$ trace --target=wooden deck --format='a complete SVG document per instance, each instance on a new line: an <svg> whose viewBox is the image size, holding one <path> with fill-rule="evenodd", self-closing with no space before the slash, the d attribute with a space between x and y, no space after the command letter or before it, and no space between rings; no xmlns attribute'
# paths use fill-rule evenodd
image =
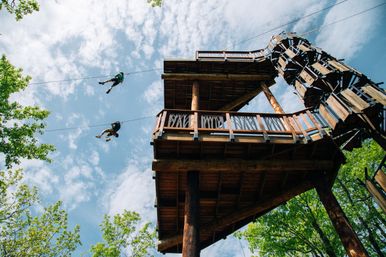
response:
<svg viewBox="0 0 386 257"><path fill-rule="evenodd" d="M164 110L159 113L153 136L154 157L153 166L157 197L158 229L160 243L158 248L160 252L181 252L181 248L187 171L194 170L200 172L200 184L199 188L200 200L200 245L201 249L225 237L239 228L293 197L312 188L311 180L323 174L332 181L344 156L324 130L325 124L319 122L318 115L307 110L298 113L281 115L277 114L169 110Z"/></svg>

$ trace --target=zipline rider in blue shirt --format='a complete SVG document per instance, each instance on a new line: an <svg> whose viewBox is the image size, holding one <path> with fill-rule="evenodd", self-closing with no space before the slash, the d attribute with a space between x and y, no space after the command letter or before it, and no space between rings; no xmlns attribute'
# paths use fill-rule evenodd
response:
<svg viewBox="0 0 386 257"><path fill-rule="evenodd" d="M114 76L114 78L101 82L98 83L102 85L103 85L108 82L113 82L113 83L110 88L106 91L106 94L109 94L112 89L112 88L116 86L124 81L124 74L125 73L122 72L118 73L118 74Z"/></svg>

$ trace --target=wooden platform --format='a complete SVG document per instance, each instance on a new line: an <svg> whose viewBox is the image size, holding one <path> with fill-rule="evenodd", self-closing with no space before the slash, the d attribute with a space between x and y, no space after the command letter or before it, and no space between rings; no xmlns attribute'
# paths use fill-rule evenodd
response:
<svg viewBox="0 0 386 257"><path fill-rule="evenodd" d="M164 106L168 109L183 109L188 110L191 108L192 90L192 82L197 80L200 85L200 110L222 110L234 101L238 102L225 110L238 110L247 103L261 91L260 83L267 81L269 85L274 84L273 80L277 73L269 60L264 58L247 61L225 60L200 61L196 60L164 60L164 73L162 77L164 80Z"/></svg>
<svg viewBox="0 0 386 257"><path fill-rule="evenodd" d="M320 118L317 113L313 113L307 110L292 114L280 114L168 110L164 110L159 113L152 141L154 152L153 169L155 173L157 200L158 231L160 241L159 252L180 252L181 248L187 171L200 171L200 193L200 245L201 249L223 238L249 222L293 197L312 188L311 179L323 175L333 181L339 166L343 161L343 155L324 130L326 124L319 122Z"/></svg>
<svg viewBox="0 0 386 257"><path fill-rule="evenodd" d="M339 149L328 136L320 140L306 144L286 144L280 145L268 143L244 143L230 142L217 147L223 151L223 158L214 159L211 153L210 158L205 154L201 154L201 158L195 158L190 154L185 154L180 150L193 142L172 142L168 140L154 140L154 146L160 159L156 158L153 162L153 168L155 175L157 199L158 229L160 243L158 247L160 252L181 252L185 192L187 171L191 170L200 171L200 184L199 188L200 200L199 222L201 227L200 245L201 249L225 237L260 216L295 196L312 188L311 179L323 175L333 181L339 166L343 161L343 156ZM195 141L196 149L206 152L208 148L212 148L214 143ZM161 145L169 143L174 145L174 154L168 150L168 154L162 154ZM181 158L173 159L176 154L179 148Z"/></svg>

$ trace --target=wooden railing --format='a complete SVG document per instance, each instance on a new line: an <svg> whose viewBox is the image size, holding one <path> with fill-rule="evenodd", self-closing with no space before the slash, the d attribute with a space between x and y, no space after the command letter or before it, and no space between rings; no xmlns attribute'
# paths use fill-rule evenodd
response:
<svg viewBox="0 0 386 257"><path fill-rule="evenodd" d="M265 58L267 54L266 49L260 49L262 50L248 51L196 51L196 60L211 60L240 61L253 61L262 59L266 59Z"/></svg>
<svg viewBox="0 0 386 257"><path fill-rule="evenodd" d="M191 134L194 139L198 139L200 135L227 135L232 142L236 136L259 136L263 137L265 141L270 141L272 137L277 137L293 139L294 142L306 141L310 141L312 135L319 134L320 138L326 134L325 129L328 125L319 114L308 110L290 114L251 113L211 111L200 111L180 110L166 109L157 114L157 122L153 134L154 139L161 139L165 133Z"/></svg>

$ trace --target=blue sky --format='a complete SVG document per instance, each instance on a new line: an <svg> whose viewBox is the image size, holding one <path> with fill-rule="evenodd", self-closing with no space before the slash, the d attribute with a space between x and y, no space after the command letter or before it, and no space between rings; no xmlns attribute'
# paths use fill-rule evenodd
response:
<svg viewBox="0 0 386 257"><path fill-rule="evenodd" d="M161 68L164 58L179 58L192 59L196 50L253 50L263 48L267 45L271 36L284 30L303 33L324 25L323 30L306 35L311 42L365 74L376 82L384 81L384 64L386 60L386 5L333 25L328 24L383 3L377 0L346 0L332 8L261 36L255 36L290 21L322 9L337 2L324 0L312 1L277 1L231 0L189 1L166 0L162 8L151 8L145 0L113 1L105 2L93 0L59 0L55 1L41 1L41 10L17 22L3 11L0 14L0 53L6 55L13 64L24 69L24 73L33 77L32 82L59 80L114 74L119 71L128 72ZM98 79L79 80L57 83L35 84L12 98L23 104L30 105L38 104L52 112L47 122L47 130L69 127L79 127L73 130L48 132L39 138L42 142L54 144L58 149L51 156L54 162L50 164L39 161L24 161L26 181L39 187L45 204L61 199L68 211L71 224L80 224L83 244L78 253L84 252L100 238L98 227L104 213L114 214L126 209L139 212L145 220L156 221L156 210L153 206L155 195L151 169L152 149L149 142L156 118L147 118L123 124L119 137L107 143L94 137L104 127L90 128L88 126L157 115L163 105L163 84L158 71L128 75L121 86L114 88L109 95L104 94L108 86L98 85ZM244 241L241 245L230 236L201 252L203 256L245 256L251 256ZM286 86L280 78L272 90L287 112L299 110L302 106L290 87ZM258 96L243 110L258 112L272 112L263 96Z"/></svg>

